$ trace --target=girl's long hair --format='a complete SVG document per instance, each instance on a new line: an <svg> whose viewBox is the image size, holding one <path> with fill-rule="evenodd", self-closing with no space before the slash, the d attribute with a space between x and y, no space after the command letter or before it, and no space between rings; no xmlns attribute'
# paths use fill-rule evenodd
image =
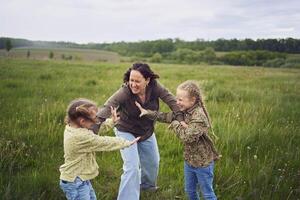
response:
<svg viewBox="0 0 300 200"><path fill-rule="evenodd" d="M201 107L202 107L205 114L208 120L208 122L212 132L212 134L215 140L218 140L218 138L214 133L211 121L211 119L205 105L203 98L201 94L202 93L201 90L196 81L188 80L179 85L178 88L179 89L186 91L187 91L190 98L195 97L196 99L196 103L199 103Z"/></svg>

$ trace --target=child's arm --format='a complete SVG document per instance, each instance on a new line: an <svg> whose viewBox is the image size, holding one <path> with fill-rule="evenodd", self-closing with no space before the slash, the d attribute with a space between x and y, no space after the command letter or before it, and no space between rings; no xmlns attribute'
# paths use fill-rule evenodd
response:
<svg viewBox="0 0 300 200"><path fill-rule="evenodd" d="M106 151L111 151L120 149L131 146L131 145L136 143L140 138L141 137L138 137L134 140L132 141L126 140L120 137L101 136L89 133L82 136L77 144L80 152L87 152Z"/></svg>
<svg viewBox="0 0 300 200"><path fill-rule="evenodd" d="M171 123L175 118L174 114L173 112L165 113L157 111L149 110L144 109L138 102L135 102L136 106L140 109L141 112L140 117L144 116L148 118L149 119L154 120L152 121L156 120L160 122L167 123Z"/></svg>
<svg viewBox="0 0 300 200"><path fill-rule="evenodd" d="M91 130L96 134L104 133L107 132L113 128L115 124L120 118L117 113L117 108L115 108L112 106L110 107L111 111L111 118L104 119L106 120L98 123L93 125Z"/></svg>
<svg viewBox="0 0 300 200"><path fill-rule="evenodd" d="M170 91L164 87L158 82L157 83L157 90L159 94L159 98L165 103L167 104L172 111L175 119L179 121L184 121L184 116L182 111L180 111L180 109L178 105L177 106L176 98L172 95Z"/></svg>
<svg viewBox="0 0 300 200"><path fill-rule="evenodd" d="M203 120L196 118L198 119L193 119L189 122L187 127L183 125L178 121L172 121L172 122L169 127L170 127L170 129L174 130L174 131L179 139L180 139L184 142L190 142L195 140L195 139L203 134L207 133L209 128Z"/></svg>
<svg viewBox="0 0 300 200"><path fill-rule="evenodd" d="M102 134L109 132L114 126L115 124L112 118L109 118L105 120L101 125L99 131L99 135Z"/></svg>
<svg viewBox="0 0 300 200"><path fill-rule="evenodd" d="M117 113L117 109L111 106L111 114L112 114L111 118L107 118L101 125L100 127L99 134L102 133L108 132L109 131L113 128L115 124L120 118Z"/></svg>
<svg viewBox="0 0 300 200"><path fill-rule="evenodd" d="M94 126L90 129L96 134L98 134L98 132L102 124L105 120L111 116L111 107L117 108L122 102L126 101L128 94L127 94L128 92L125 86L121 88L111 96L99 110L97 114L97 117L99 121L97 124L93 125Z"/></svg>

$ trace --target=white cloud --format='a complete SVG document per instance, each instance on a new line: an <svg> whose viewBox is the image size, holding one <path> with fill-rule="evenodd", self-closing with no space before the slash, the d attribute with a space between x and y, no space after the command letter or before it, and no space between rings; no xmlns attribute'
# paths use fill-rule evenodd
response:
<svg viewBox="0 0 300 200"><path fill-rule="evenodd" d="M36 40L46 40L84 42L99 42L128 41L149 40L165 38L178 38L189 40L194 40L198 38L209 39L211 40L221 38L261 38L278 37L282 38L289 37L300 37L300 2L296 0L291 0L287 2L276 0L235 0L231 1L227 0L221 1L212 0L208 1L200 0L144 0L143 2L136 0L87 0L83 1L77 0L29 0L25 1L19 0L0 0L1 9L0 16L0 36L4 36L24 38Z"/></svg>

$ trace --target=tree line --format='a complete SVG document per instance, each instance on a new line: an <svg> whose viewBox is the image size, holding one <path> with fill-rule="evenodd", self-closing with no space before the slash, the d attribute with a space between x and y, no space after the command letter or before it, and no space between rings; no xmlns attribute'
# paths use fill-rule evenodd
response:
<svg viewBox="0 0 300 200"><path fill-rule="evenodd" d="M154 53L159 53L163 54L175 51L179 49L189 49L195 51L202 51L208 48L212 48L216 51L222 51L226 52L233 51L261 50L290 53L300 53L300 39L286 38L288 39L256 39L258 40L246 39L242 40L232 39L228 40L224 39L220 39L213 41L198 40L194 41L186 41L178 39L168 39L151 41L129 42L119 42L108 44L103 44L102 47L107 50L115 51L123 55L136 55L139 53L144 54L144 56L148 56Z"/></svg>
<svg viewBox="0 0 300 200"><path fill-rule="evenodd" d="M198 39L194 41L185 41L177 38L175 39L164 39L149 41L127 42L99 43L80 44L69 42L57 42L37 41L33 41L24 39L20 39L0 37L0 49L4 49L5 47L6 40L11 40L12 46L15 47L35 47L58 48L79 48L92 49L107 50L117 52L122 55L131 56L135 55L140 56L150 56L155 53L159 53L161 54L173 52L179 49L189 49L195 51L202 51L208 48L212 48L216 51L223 51L225 52L234 51L263 50L290 53L300 53L300 39L291 38L279 39L259 39L255 40L251 39L244 39L240 40L236 39L219 39L212 41Z"/></svg>
<svg viewBox="0 0 300 200"><path fill-rule="evenodd" d="M0 48L6 48L8 52L13 47L30 47L59 48L71 48L94 49L117 52L121 55L130 57L132 61L145 61L156 62L196 64L202 63L217 64L224 64L240 66L254 66L277 67L287 67L300 68L300 57L288 57L287 53L300 53L300 40L291 38L283 39L258 39L255 41L251 39L238 40L234 39L230 40L220 39L213 41L198 40L194 41L186 41L178 39L166 39L150 41L128 42L100 43L79 44L68 42L59 42L31 41L23 39L0 38ZM217 52L227 52L223 54Z"/></svg>

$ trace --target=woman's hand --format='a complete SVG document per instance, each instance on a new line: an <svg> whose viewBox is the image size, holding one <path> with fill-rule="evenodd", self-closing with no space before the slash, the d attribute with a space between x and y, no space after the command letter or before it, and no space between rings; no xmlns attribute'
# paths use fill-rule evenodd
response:
<svg viewBox="0 0 300 200"><path fill-rule="evenodd" d="M111 108L112 119L115 124L120 118L117 113L117 108L115 108L111 106L110 108Z"/></svg>
<svg viewBox="0 0 300 200"><path fill-rule="evenodd" d="M141 113L140 113L139 117L141 117L149 113L148 112L148 111L141 106L136 100L135 102L136 106L138 107Z"/></svg>
<svg viewBox="0 0 300 200"><path fill-rule="evenodd" d="M136 143L137 143L137 141L142 137L139 137L135 138L135 139L131 141L130 145L132 145Z"/></svg>

